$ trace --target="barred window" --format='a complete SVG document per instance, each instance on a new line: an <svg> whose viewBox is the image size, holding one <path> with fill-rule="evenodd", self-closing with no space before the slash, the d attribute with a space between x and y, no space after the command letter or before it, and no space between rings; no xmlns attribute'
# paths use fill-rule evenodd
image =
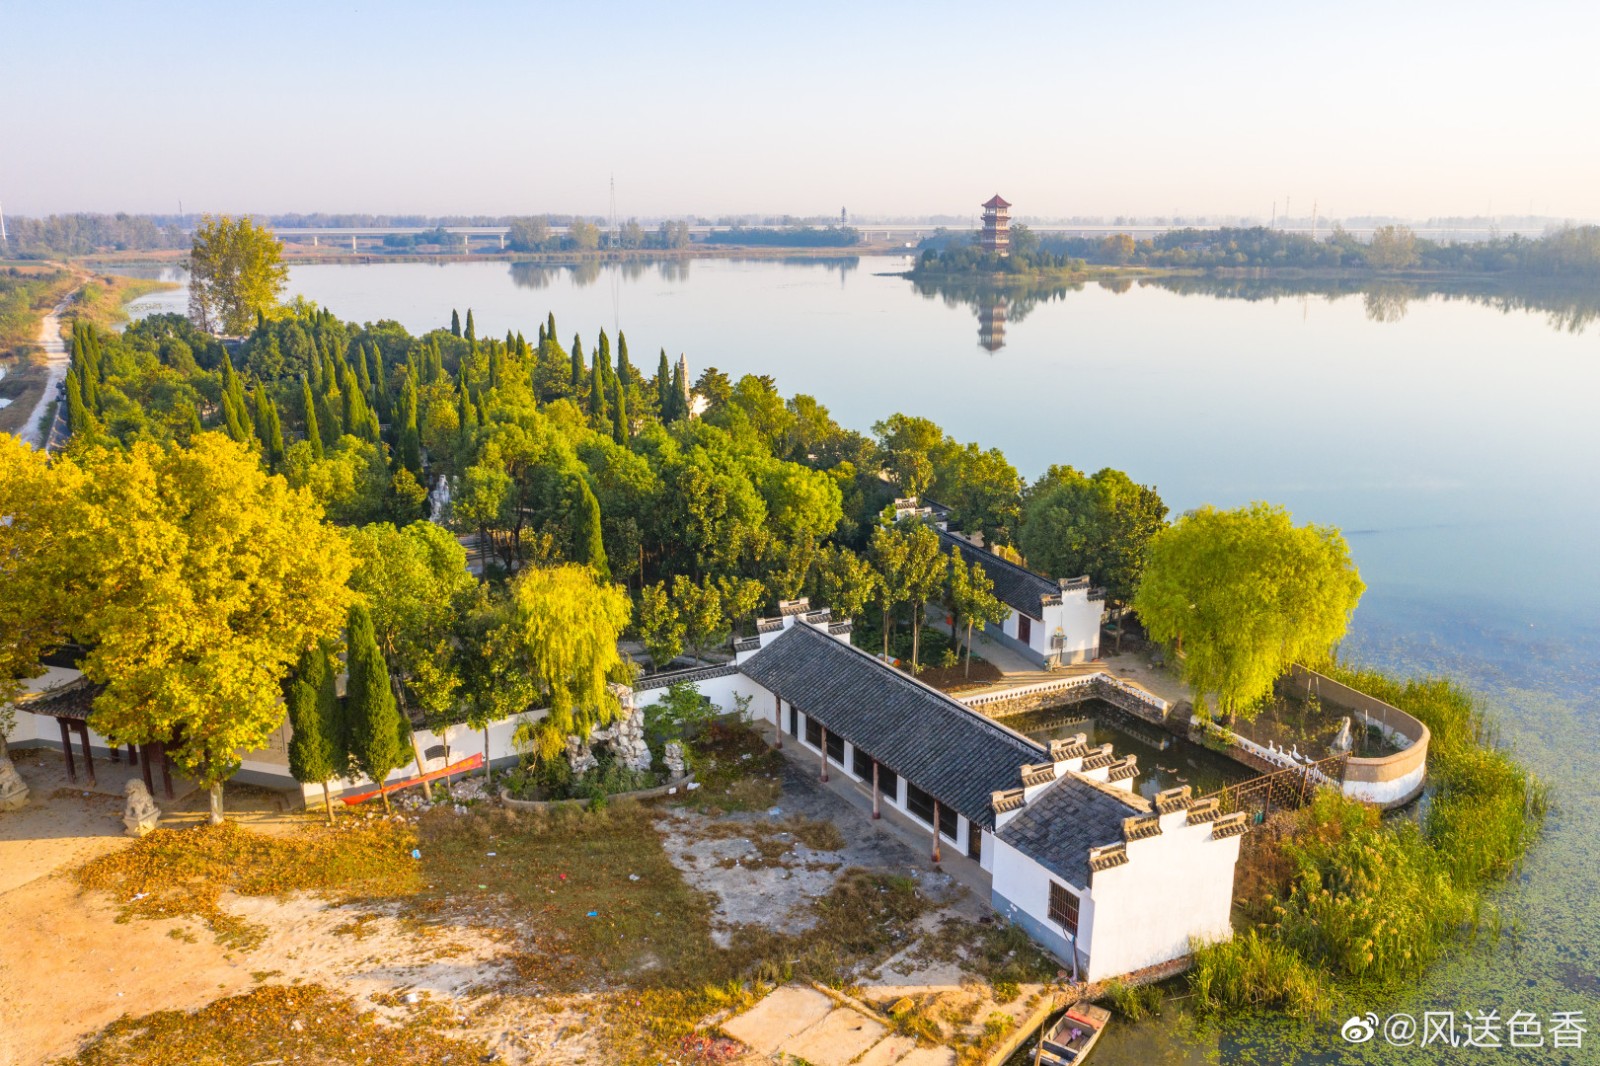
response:
<svg viewBox="0 0 1600 1066"><path fill-rule="evenodd" d="M1049 919L1063 927L1067 935L1075 938L1078 932L1079 904L1078 896L1053 880L1050 884L1048 914Z"/></svg>

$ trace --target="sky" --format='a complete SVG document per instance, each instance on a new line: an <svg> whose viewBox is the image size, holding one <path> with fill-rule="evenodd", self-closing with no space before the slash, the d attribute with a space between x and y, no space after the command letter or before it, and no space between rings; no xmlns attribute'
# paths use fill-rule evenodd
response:
<svg viewBox="0 0 1600 1066"><path fill-rule="evenodd" d="M9 214L101 211L334 212L450 214L609 213L613 178L618 218L745 213L879 217L976 214L978 203L1000 190L1022 217L1283 215L1430 217L1528 213L1570 219L1600 219L1600 5L1589 3L1284 2L1006 3L622 3L205 2L0 0L0 202Z"/></svg>

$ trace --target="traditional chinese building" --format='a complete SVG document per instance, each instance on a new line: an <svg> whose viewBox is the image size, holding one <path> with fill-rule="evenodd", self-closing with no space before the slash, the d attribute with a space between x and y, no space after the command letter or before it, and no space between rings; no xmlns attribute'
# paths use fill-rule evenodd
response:
<svg viewBox="0 0 1600 1066"><path fill-rule="evenodd" d="M983 250L1002 256L1009 255L1009 221L1008 210L1011 205L997 194L982 205L983 209L982 226L980 241Z"/></svg>

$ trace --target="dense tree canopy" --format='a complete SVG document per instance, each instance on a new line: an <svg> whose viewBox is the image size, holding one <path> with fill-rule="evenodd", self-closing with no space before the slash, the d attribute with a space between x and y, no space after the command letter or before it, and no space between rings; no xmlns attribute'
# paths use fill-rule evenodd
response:
<svg viewBox="0 0 1600 1066"><path fill-rule="evenodd" d="M1132 603L1152 638L1180 645L1183 674L1200 702L1213 697L1224 716L1250 715L1286 669L1297 661L1314 664L1326 658L1344 634L1364 588L1342 536L1334 527L1295 526L1286 509L1259 503L1232 512L1203 507L1186 515L1151 539L1148 562Z"/></svg>
<svg viewBox="0 0 1600 1066"><path fill-rule="evenodd" d="M1107 468L1087 477L1071 466L1053 466L1023 494L1021 548L1030 565L1051 576L1061 578L1088 575L1107 590L1108 598L1123 603L1131 597L1143 572L1149 542L1165 525L1167 508L1153 488L1136 484L1123 472Z"/></svg>

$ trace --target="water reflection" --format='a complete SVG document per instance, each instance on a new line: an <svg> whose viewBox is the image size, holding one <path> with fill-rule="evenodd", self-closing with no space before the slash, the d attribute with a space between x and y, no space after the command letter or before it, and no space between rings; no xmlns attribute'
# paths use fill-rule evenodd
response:
<svg viewBox="0 0 1600 1066"><path fill-rule="evenodd" d="M979 345L992 354L1004 346L1007 325L1017 325L1041 304L1064 298L1070 293L1081 291L1085 284L1080 281L1017 279L998 284L982 281L942 279L913 279L914 290L925 298L942 300L947 307L956 308L964 305L973 308L979 321ZM1127 283L1120 279L1113 284L1123 286L1112 291L1127 291Z"/></svg>
<svg viewBox="0 0 1600 1066"><path fill-rule="evenodd" d="M1103 290L1121 295L1136 286L1158 288L1180 295L1207 296L1220 300L1271 301L1294 297L1306 300L1319 297L1330 304L1351 296L1361 299L1368 320L1382 325L1403 321L1413 300L1465 301L1502 311L1543 312L1551 329L1578 334L1600 319L1600 288L1534 281L1505 284L1484 280L1437 282L1423 280L1365 279L1270 279L1204 275L1186 276L1102 278L1095 282ZM1007 279L1003 281L912 278L913 290L926 298L942 300L947 307L969 306L977 316L979 345L992 354L1005 346L1007 327L1019 324L1035 307L1083 290L1086 284L1055 279Z"/></svg>

